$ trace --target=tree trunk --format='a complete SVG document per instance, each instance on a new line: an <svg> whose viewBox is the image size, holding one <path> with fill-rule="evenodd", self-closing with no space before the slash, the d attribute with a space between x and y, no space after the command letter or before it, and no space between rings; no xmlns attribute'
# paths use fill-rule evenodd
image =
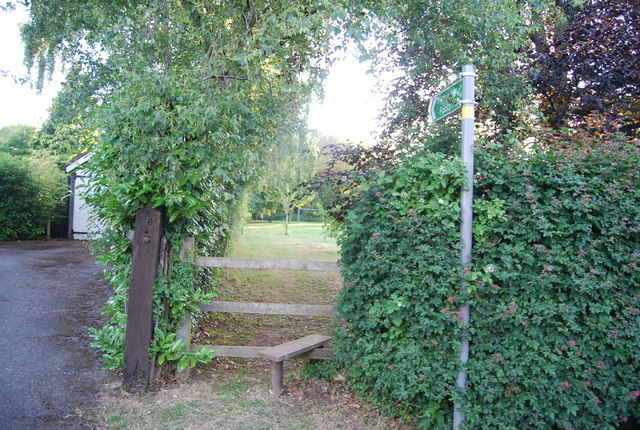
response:
<svg viewBox="0 0 640 430"><path fill-rule="evenodd" d="M50 240L51 238L51 219L49 218L47 219L46 232L46 240Z"/></svg>
<svg viewBox="0 0 640 430"><path fill-rule="evenodd" d="M285 235L289 235L290 234L289 229L289 222L290 212L286 212L285 215Z"/></svg>

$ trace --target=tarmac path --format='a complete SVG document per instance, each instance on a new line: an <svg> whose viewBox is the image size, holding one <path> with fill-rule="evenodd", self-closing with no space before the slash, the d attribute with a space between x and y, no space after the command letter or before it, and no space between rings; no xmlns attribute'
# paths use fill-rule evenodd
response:
<svg viewBox="0 0 640 430"><path fill-rule="evenodd" d="M0 242L0 430L39 429L91 429L95 407L101 394L118 384L112 373L103 369L98 352L89 346L88 327L101 327L105 320L100 311L112 291L100 273L104 267L95 263L86 244L80 241L54 240L50 241L32 241Z"/></svg>

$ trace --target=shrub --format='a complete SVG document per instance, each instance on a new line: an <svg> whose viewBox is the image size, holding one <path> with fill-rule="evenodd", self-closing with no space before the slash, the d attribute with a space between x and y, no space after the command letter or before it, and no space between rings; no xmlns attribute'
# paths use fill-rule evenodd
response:
<svg viewBox="0 0 640 430"><path fill-rule="evenodd" d="M461 278L458 193L463 179L462 167L456 158L432 153L414 153L392 170L382 171L363 189L361 198L349 215L340 239L345 286L339 297L336 354L350 366L350 376L356 388L367 391L398 415L413 415L424 428L451 428L452 403L458 399L465 403L467 428L612 428L639 417L640 321L640 195L640 152L638 142L625 143L606 135L585 143L541 145L539 149L505 155L487 148L476 153L473 261L467 275L470 281L468 298L458 293ZM468 301L471 305L469 380L465 394L456 388L462 327L457 309ZM540 135L543 144L554 142Z"/></svg>
<svg viewBox="0 0 640 430"><path fill-rule="evenodd" d="M31 239L39 238L44 234L46 225L61 204L66 186L63 173L56 165L52 157L40 154L27 158L18 157L5 153L0 152L0 240Z"/></svg>
<svg viewBox="0 0 640 430"><path fill-rule="evenodd" d="M33 200L32 196L37 194L36 184L31 180L29 164L20 158L0 152L0 240L23 239L35 238L42 235L44 224L39 224L39 207Z"/></svg>

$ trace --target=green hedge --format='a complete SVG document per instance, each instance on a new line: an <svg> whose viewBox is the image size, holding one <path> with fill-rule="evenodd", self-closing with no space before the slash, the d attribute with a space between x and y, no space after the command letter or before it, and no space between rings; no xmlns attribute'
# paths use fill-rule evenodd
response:
<svg viewBox="0 0 640 430"><path fill-rule="evenodd" d="M0 240L29 239L40 238L44 233L46 222L42 216L42 206L38 200L39 190L38 185L32 178L32 169L29 163L24 159L0 152Z"/></svg>
<svg viewBox="0 0 640 430"><path fill-rule="evenodd" d="M56 158L44 151L35 151L28 156L15 156L11 154L0 152L0 240L31 239L37 239L44 235L48 221L58 221L54 218L64 209L64 197L67 191L66 177L57 164Z"/></svg>
<svg viewBox="0 0 640 430"><path fill-rule="evenodd" d="M398 415L413 416L423 428L451 428L452 402L461 399L466 406L466 428L617 428L640 418L640 269L640 152L638 142L627 143L604 136L566 150L556 141L554 148L509 154L489 149L477 151L474 211L474 249L469 297L462 297L459 292L460 277L459 192L464 173L458 157L419 151L403 160L393 171L381 171L365 189L350 215L340 238L345 286L339 297L335 355L348 365L353 386L372 395ZM456 386L462 330L458 308L467 301L471 304L471 353L467 393L460 393Z"/></svg>

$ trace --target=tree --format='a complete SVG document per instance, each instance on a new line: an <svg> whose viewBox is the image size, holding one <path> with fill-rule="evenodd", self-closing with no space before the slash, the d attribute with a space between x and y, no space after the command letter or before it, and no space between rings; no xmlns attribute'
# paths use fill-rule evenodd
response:
<svg viewBox="0 0 640 430"><path fill-rule="evenodd" d="M349 212L358 199L361 188L375 175L376 171L392 168L397 161L401 151L397 148L387 144L377 144L373 146L358 145L340 141L336 138L330 137L320 139L322 164L317 173L309 180L302 185L305 189L319 197L327 214L334 221L329 229L337 231L344 222Z"/></svg>
<svg viewBox="0 0 640 430"><path fill-rule="evenodd" d="M313 194L300 185L313 177L317 168L318 158L313 149L305 145L301 147L294 145L279 145L272 155L270 160L267 164L260 188L267 202L271 202L279 205L285 215L285 235L290 235L289 226L292 209L296 205L301 205L313 199Z"/></svg>
<svg viewBox="0 0 640 430"><path fill-rule="evenodd" d="M37 202L40 208L40 216L45 219L46 229L46 238L50 240L51 234L51 223L57 209L64 200L67 189L66 176L60 168L58 164L58 157L46 151L36 151L28 160L31 170L31 179L36 185L37 191L33 197Z"/></svg>
<svg viewBox="0 0 640 430"><path fill-rule="evenodd" d="M329 47L331 21L340 7L329 3L273 2L262 0L235 0L209 3L198 0L152 0L143 4L126 0L112 1L40 0L31 2L30 20L23 28L27 62L38 68L41 81L60 59L80 71L77 79L87 76L86 86L70 91L67 106L73 107L61 123L72 124L79 113L83 130L99 130L92 160L88 164L92 192L87 199L107 227L100 244L101 260L113 267L107 272L116 292L109 310L111 321L94 335L96 345L105 350L111 367L122 365L121 340L126 319L125 304L131 248L125 234L131 230L136 211L148 202L163 213L163 230L168 239L167 249L173 252L185 236L197 236L199 253L222 254L248 185L254 182L263 160L287 130L295 130L304 117L306 104L326 72L325 54ZM169 334L203 296L202 288L193 288L190 282L197 278L191 273L187 276L170 275L155 292L154 318L157 322L156 339ZM97 61L101 74L94 79L88 63ZM57 124L52 135L61 134Z"/></svg>
<svg viewBox="0 0 640 430"><path fill-rule="evenodd" d="M41 237L44 233L48 239L50 232L50 222L56 208L62 203L66 188L65 176L58 167L53 156L41 153L32 157L19 157L9 154L0 152L0 240L25 239L33 239Z"/></svg>
<svg viewBox="0 0 640 430"><path fill-rule="evenodd" d="M37 132L35 127L27 125L12 125L0 129L0 153L5 153L15 158L4 158L5 168L3 174L8 175L2 180L7 181L16 180L15 187L5 184L6 199L4 203L13 207L6 208L7 212L5 221L11 224L17 224L22 223L24 227L14 227L7 229L14 231L17 238L27 237L31 238L40 236L40 229L46 225L46 239L51 237L51 223L55 213L59 210L66 190L65 176L59 166L60 157L54 155L49 151L38 148ZM24 193L28 188L30 195L25 198ZM20 209L26 212L19 215ZM26 171L27 177L22 176Z"/></svg>
<svg viewBox="0 0 640 430"><path fill-rule="evenodd" d="M541 107L552 127L588 125L587 118L594 114L609 114L612 118L622 118L622 130L633 136L640 132L640 53L640 4L636 1L589 0L583 8L569 9L569 21L559 32L549 33L538 54L537 63L540 70L534 77L534 83L541 96Z"/></svg>
<svg viewBox="0 0 640 430"><path fill-rule="evenodd" d="M374 62L374 68L387 68L404 72L392 84L384 117L387 125L383 136L398 142L416 142L426 135L437 135L442 127L428 126L428 98L452 80L465 64L473 64L480 77L477 82L477 99L481 101L477 109L485 125L485 133L498 133L529 120L535 96L527 80L531 63L526 50L538 34L543 34L547 25L554 26L563 12L551 1L482 0L471 2L448 0L429 2L414 0L398 0L383 2L372 0L352 1L350 26L346 30L361 40L364 54ZM367 42L374 36L377 43Z"/></svg>
<svg viewBox="0 0 640 430"><path fill-rule="evenodd" d="M49 111L49 116L35 136L35 146L46 149L57 154L64 164L79 154L93 149L97 143L97 136L96 125L89 120L100 99L97 94L104 88L108 86L113 73L105 66L94 60L88 60L74 64L68 72L63 83L60 91L53 101Z"/></svg>
<svg viewBox="0 0 640 430"><path fill-rule="evenodd" d="M28 125L11 125L0 128L0 152L5 152L13 155L20 156L28 155L33 148L34 137L35 131L35 127Z"/></svg>

